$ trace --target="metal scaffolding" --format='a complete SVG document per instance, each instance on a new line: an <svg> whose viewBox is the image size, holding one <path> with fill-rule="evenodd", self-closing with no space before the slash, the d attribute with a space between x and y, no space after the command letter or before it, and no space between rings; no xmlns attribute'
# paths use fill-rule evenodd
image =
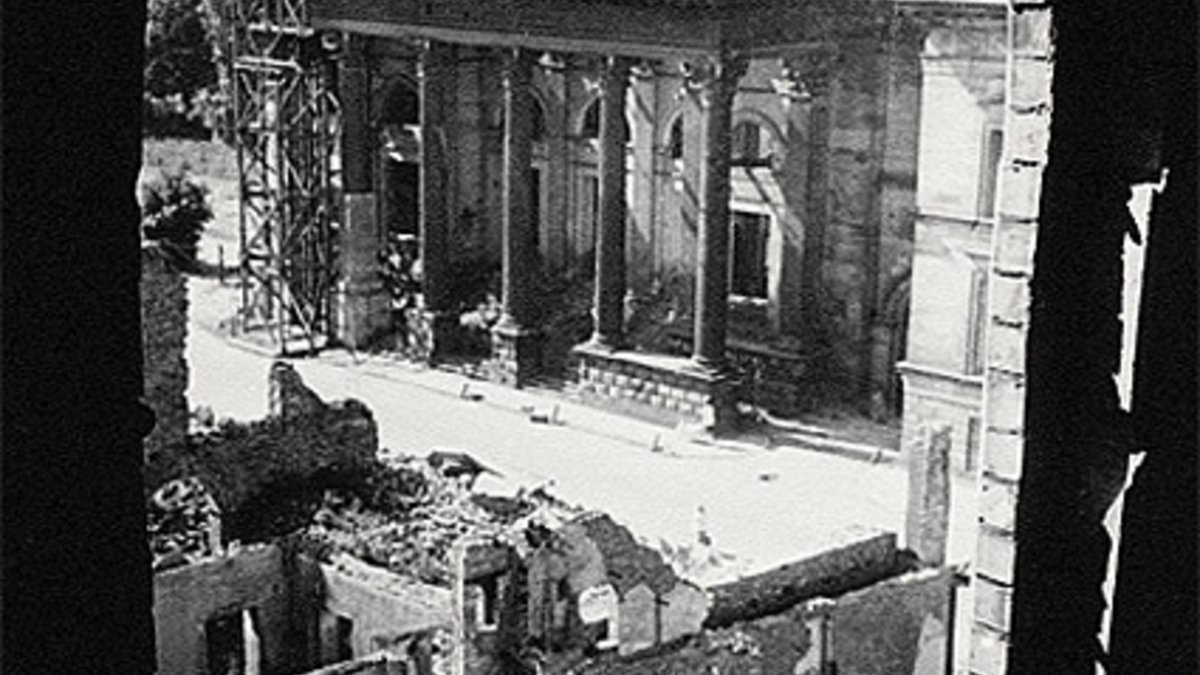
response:
<svg viewBox="0 0 1200 675"><path fill-rule="evenodd" d="M239 175L241 305L237 322L239 331L266 331L281 354L319 350L333 334L333 291L335 279L335 235L341 211L336 156L340 116L336 96L335 40L324 39L309 26L305 0L223 0L226 82L230 96Z"/></svg>

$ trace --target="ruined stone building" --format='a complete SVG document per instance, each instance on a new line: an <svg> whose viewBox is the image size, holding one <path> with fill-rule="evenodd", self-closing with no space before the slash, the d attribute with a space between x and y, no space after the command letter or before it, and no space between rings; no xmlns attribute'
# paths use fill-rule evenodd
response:
<svg viewBox="0 0 1200 675"><path fill-rule="evenodd" d="M652 662L681 674L712 665L735 673L820 668L835 662L854 672L906 672L947 662L955 580L954 570L916 566L891 533L866 532L782 566L703 588L679 576L662 556L606 515L569 507L541 494L502 496L477 493L427 460L380 463L372 416L353 401L326 404L305 387L291 368L280 363L271 370L273 413L253 424L226 423L155 453L148 501L148 533L153 556L153 590L157 672L163 675L333 673L367 672L394 675L636 672Z"/></svg>
<svg viewBox="0 0 1200 675"><path fill-rule="evenodd" d="M987 353L983 367L979 546L973 565L970 636L972 674L1095 673L1097 659L1108 658L1110 673L1188 673L1195 666L1196 335L1195 6L1170 0L1140 6L1109 0L1080 3L1009 0L1006 4L1004 128L989 267ZM139 400L144 390L138 274L142 264L133 189L138 171L144 7L130 4L105 8L105 22L86 12L62 12L49 21L43 7L5 7L5 94L5 156L4 207L4 244L4 666L16 672L92 672L148 675L156 671L152 573L147 547L142 442L156 422ZM573 52L589 44L606 53L620 35L651 35L679 46L717 44L715 29L686 17L726 12L729 47L747 35L829 37L825 20L847 8L807 17L820 31L790 24L788 11L753 14L769 3L679 2L634 10L632 2L558 3L511 3L501 16L481 15L479 3L359 3L329 0L313 17L357 34L388 34L401 22L432 40L463 41L463 24L479 19L504 28L500 47L538 40L538 51ZM1166 181L1150 212L1132 411L1121 410L1111 382L1120 346L1120 250L1129 233L1128 185ZM704 279L694 300L696 352L710 361L724 353L728 311L713 264L728 252L727 182L704 179L699 185L697 277ZM519 329L528 309L528 281L519 277L536 246L521 217L532 203L528 178L530 107L509 100L506 120L510 160L500 237L510 258L506 304ZM1125 499L1108 657L1098 648L1104 572L1112 544L1100 524L1132 452L1144 454ZM682 672L709 657L752 658L746 637L718 630L690 646ZM700 114L714 147L732 147L732 106L711 105ZM621 156L623 136L601 106L601 159ZM785 612L782 619L742 632L797 634L798 618ZM732 98L728 81L718 77L702 92L717 104ZM606 250L611 200L601 199L600 258ZM602 333L611 325L616 294L607 290L600 310ZM546 37L554 26L576 26L571 46ZM531 59L516 58L509 77L533 79ZM597 672L644 672L656 662L648 659ZM362 175L345 186L360 195L374 191ZM513 338L519 362L526 333L513 329L500 338ZM911 313L917 313L920 279L914 262ZM608 174L601 169L600 193L615 196ZM625 17L621 30L606 30L610 17ZM722 169L721 153L709 153L707 165ZM531 21L525 10L535 10L553 21Z"/></svg>

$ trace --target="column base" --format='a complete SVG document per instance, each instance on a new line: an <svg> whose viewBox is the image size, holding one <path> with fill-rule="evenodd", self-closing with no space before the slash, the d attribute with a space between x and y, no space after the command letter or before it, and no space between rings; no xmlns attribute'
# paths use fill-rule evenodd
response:
<svg viewBox="0 0 1200 675"><path fill-rule="evenodd" d="M460 341L459 319L456 314L443 311L436 311L419 308L412 308L405 311L405 342L403 348L405 355L416 360L434 363L447 356L458 352Z"/></svg>
<svg viewBox="0 0 1200 675"><path fill-rule="evenodd" d="M544 333L502 321L492 329L492 357L488 369L490 380L517 388L524 386L535 376L541 372L543 360Z"/></svg>
<svg viewBox="0 0 1200 675"><path fill-rule="evenodd" d="M393 328L390 314L388 293L381 283L343 283L338 286L336 293L336 333L338 341L350 348L357 350L366 350L379 346L382 340L391 334Z"/></svg>
<svg viewBox="0 0 1200 675"><path fill-rule="evenodd" d="M699 366L686 357L599 348L588 342L575 347L572 351L578 374L579 390L583 402L646 420L674 425L680 424L699 429L702 435L719 436L739 428L737 401L740 382L732 371L716 372Z"/></svg>

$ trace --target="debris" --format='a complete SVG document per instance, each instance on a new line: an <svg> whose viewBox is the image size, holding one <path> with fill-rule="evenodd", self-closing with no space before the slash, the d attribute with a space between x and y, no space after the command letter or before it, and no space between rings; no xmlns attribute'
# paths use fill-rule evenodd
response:
<svg viewBox="0 0 1200 675"><path fill-rule="evenodd" d="M771 482L776 480L779 478L779 474L776 472L766 472L768 473L763 473L758 476L759 480L766 482Z"/></svg>
<svg viewBox="0 0 1200 675"><path fill-rule="evenodd" d="M484 396L481 394L469 391L470 382L464 382L461 388L459 395L460 399L476 402L483 400Z"/></svg>

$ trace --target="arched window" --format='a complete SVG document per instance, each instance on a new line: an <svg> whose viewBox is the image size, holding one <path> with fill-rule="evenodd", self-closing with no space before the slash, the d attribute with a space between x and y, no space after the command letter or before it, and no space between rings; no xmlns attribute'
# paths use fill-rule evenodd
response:
<svg viewBox="0 0 1200 675"><path fill-rule="evenodd" d="M600 100L597 98L591 102L585 112L581 132L581 136L586 139L598 139L600 130ZM622 115L623 127L623 139L625 143L629 143L631 139L630 125L624 115Z"/></svg>
<svg viewBox="0 0 1200 675"><path fill-rule="evenodd" d="M682 115L679 115L670 128L667 150L669 158L673 160L682 160L684 151L683 122Z"/></svg>

